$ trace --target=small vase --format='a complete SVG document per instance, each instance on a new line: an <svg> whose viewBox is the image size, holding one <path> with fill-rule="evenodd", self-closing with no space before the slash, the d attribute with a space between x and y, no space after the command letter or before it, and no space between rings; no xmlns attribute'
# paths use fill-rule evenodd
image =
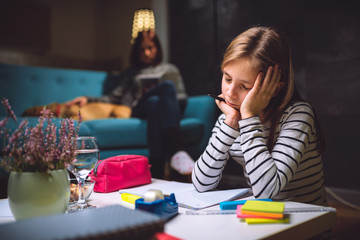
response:
<svg viewBox="0 0 360 240"><path fill-rule="evenodd" d="M70 196L70 186L68 172L66 169L52 170L48 173L44 172L11 172L9 177L8 188L8 197L10 208L16 220L48 215L64 213L66 212Z"/></svg>

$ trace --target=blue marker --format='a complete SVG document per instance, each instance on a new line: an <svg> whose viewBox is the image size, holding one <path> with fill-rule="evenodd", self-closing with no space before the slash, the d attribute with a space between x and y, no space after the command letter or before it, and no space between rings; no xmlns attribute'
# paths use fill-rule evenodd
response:
<svg viewBox="0 0 360 240"><path fill-rule="evenodd" d="M235 210L237 209L237 205L244 205L247 200L241 200L237 201L228 201L220 202L220 206L221 210ZM272 201L272 199L247 199L249 200L266 201Z"/></svg>

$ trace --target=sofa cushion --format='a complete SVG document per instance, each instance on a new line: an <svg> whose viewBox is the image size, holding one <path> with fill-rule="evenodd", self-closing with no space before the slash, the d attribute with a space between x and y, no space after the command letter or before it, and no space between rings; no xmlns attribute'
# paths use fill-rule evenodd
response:
<svg viewBox="0 0 360 240"><path fill-rule="evenodd" d="M91 130L91 135L95 136L100 144L100 148L104 149L108 149L122 147L132 147L145 146L147 145L146 132L146 128L147 124L145 120L142 120L137 118L121 119L117 119L112 118L108 119L104 119L88 121L82 123L87 126Z"/></svg>
<svg viewBox="0 0 360 240"><path fill-rule="evenodd" d="M101 149L112 149L122 147L147 147L147 121L137 118L130 118L128 119L106 119L87 121L82 123L86 128L90 130L92 136L97 137ZM183 137L186 141L185 144L188 145L198 143L202 138L204 129L202 121L196 118L181 119L180 125Z"/></svg>

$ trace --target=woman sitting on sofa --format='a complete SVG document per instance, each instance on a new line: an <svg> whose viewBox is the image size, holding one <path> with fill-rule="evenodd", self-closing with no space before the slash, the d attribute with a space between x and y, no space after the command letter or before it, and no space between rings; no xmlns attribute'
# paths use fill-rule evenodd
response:
<svg viewBox="0 0 360 240"><path fill-rule="evenodd" d="M132 108L132 117L136 117L146 119L148 123L147 132L147 138L150 154L151 173L153 177L160 178L164 178L164 169L167 153L170 158L170 166L181 174L186 175L190 174L194 166L194 161L183 149L184 145L180 131L180 120L182 112L186 105L186 94L182 78L176 66L171 64L162 62L162 51L159 39L153 31L142 31L137 37L132 47L130 58L131 67L127 68L121 75L117 85L110 94L97 98L86 96L76 98L66 103L67 107L76 104L82 106L90 102L103 102L126 105Z"/></svg>

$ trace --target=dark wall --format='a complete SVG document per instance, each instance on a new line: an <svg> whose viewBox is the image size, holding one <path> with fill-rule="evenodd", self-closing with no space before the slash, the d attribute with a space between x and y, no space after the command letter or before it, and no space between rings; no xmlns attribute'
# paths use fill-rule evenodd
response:
<svg viewBox="0 0 360 240"><path fill-rule="evenodd" d="M50 49L50 22L51 16L50 7L32 2L16 1L2 1L0 4L0 33L1 31L0 44L1 48L12 49L16 49L19 51L35 53L42 53Z"/></svg>
<svg viewBox="0 0 360 240"><path fill-rule="evenodd" d="M360 17L357 10L355 1L296 1L271 1L261 0L257 1L221 0L169 0L171 62L175 63L181 70L189 94L193 95L220 92L221 75L219 67L226 47L234 37L248 28L257 25L273 25L279 27L288 35L293 49L296 83L303 97L313 104L320 118L327 146L323 156L325 167L326 182L328 186L360 190L360 157L356 150L360 145L360 131L358 126L360 115Z"/></svg>

